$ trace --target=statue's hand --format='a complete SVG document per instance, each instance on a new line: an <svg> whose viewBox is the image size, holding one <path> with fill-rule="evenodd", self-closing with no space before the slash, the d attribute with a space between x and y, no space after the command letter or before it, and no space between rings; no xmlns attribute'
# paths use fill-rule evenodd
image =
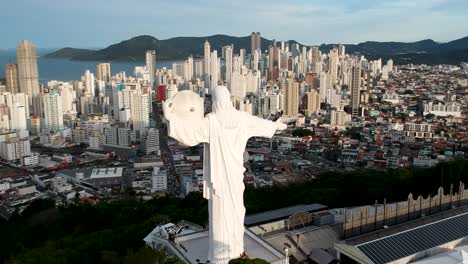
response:
<svg viewBox="0 0 468 264"><path fill-rule="evenodd" d="M169 99L169 100L164 101L162 104L163 111L164 117L168 120L170 120L171 112L172 102L173 101Z"/></svg>
<svg viewBox="0 0 468 264"><path fill-rule="evenodd" d="M276 121L277 127L277 131L282 131L286 129L287 127L287 125L282 122L281 119L279 119Z"/></svg>

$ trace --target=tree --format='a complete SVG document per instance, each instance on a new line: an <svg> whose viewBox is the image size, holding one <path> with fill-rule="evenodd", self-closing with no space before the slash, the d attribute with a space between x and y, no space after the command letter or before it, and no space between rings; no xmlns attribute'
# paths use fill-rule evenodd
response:
<svg viewBox="0 0 468 264"><path fill-rule="evenodd" d="M171 258L173 257L169 258L163 263L166 264L184 264L186 263L182 261L175 258Z"/></svg>
<svg viewBox="0 0 468 264"><path fill-rule="evenodd" d="M164 251L160 251L152 249L148 247L144 246L145 247L141 247L138 251L134 252L132 251L134 250L129 250L127 254L124 258L122 262L124 264L163 264L165 259L166 259L166 255Z"/></svg>
<svg viewBox="0 0 468 264"><path fill-rule="evenodd" d="M431 120L434 119L435 115L431 113L428 114L423 117L427 120Z"/></svg>
<svg viewBox="0 0 468 264"><path fill-rule="evenodd" d="M292 136L297 137L313 136L314 134L314 132L308 129L299 128L292 131Z"/></svg>

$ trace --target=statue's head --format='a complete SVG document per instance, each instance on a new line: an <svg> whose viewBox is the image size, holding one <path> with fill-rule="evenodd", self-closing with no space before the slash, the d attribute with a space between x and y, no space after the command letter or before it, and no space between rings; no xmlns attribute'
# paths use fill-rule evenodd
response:
<svg viewBox="0 0 468 264"><path fill-rule="evenodd" d="M218 86L212 91L213 109L215 113L219 111L233 109L233 105L232 105L230 93L226 86Z"/></svg>

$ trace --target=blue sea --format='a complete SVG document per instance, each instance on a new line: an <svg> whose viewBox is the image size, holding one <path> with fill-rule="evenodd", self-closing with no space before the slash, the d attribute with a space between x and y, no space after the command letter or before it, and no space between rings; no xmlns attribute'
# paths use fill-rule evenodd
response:
<svg viewBox="0 0 468 264"><path fill-rule="evenodd" d="M87 69L95 73L96 69L96 64L103 62L101 61L73 61L62 59L53 59L47 58L43 55L55 51L51 49L38 49L37 51L38 59L39 81L44 84L48 81L53 80L67 81L74 80L79 80ZM122 71L125 71L129 75L133 75L135 65L136 66L144 66L144 62L111 62L111 70L112 74ZM5 76L5 72L6 64L11 63L16 63L16 50L11 49L9 50L0 50L0 78ZM172 68L172 64L176 61L157 61L157 68L167 67L168 68Z"/></svg>

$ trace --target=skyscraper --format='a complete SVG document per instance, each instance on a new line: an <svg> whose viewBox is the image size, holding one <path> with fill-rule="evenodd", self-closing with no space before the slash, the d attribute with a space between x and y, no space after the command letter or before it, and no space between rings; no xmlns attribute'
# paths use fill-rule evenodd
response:
<svg viewBox="0 0 468 264"><path fill-rule="evenodd" d="M252 58L253 56L251 68L253 71L258 71L259 69L260 55L260 51L256 50L252 55L253 55Z"/></svg>
<svg viewBox="0 0 468 264"><path fill-rule="evenodd" d="M329 100L327 100L328 82L328 75L326 72L322 72L320 73L319 84L319 90L320 98L322 102L329 102Z"/></svg>
<svg viewBox="0 0 468 264"><path fill-rule="evenodd" d="M62 100L61 96L57 93L48 93L43 96L44 114L44 119L45 129L47 132L52 131L56 132L63 129L63 113Z"/></svg>
<svg viewBox="0 0 468 264"><path fill-rule="evenodd" d="M346 53L345 52L345 46L343 44L339 44L338 49L338 53L339 57L344 57Z"/></svg>
<svg viewBox="0 0 468 264"><path fill-rule="evenodd" d="M13 105L9 107L10 113L10 129L13 130L25 130L27 129L26 116L27 115L25 106L19 103L14 103Z"/></svg>
<svg viewBox="0 0 468 264"><path fill-rule="evenodd" d="M95 95L95 78L93 73L92 73L88 70L86 70L84 75L81 78L81 79L84 84L85 88L85 93L84 91L85 96L94 97Z"/></svg>
<svg viewBox="0 0 468 264"><path fill-rule="evenodd" d="M244 64L245 57L246 51L245 49L241 49L239 50L240 66L243 66Z"/></svg>
<svg viewBox="0 0 468 264"><path fill-rule="evenodd" d="M252 32L251 35L251 54L253 54L253 52L257 50L261 50L261 37L260 32Z"/></svg>
<svg viewBox="0 0 468 264"><path fill-rule="evenodd" d="M298 108L299 98L299 82L297 82L292 78L288 78L290 79L286 79L284 90L285 88L284 97L284 111L283 115L287 116L288 117L295 117L298 115L298 111L299 107Z"/></svg>
<svg viewBox="0 0 468 264"><path fill-rule="evenodd" d="M99 63L101 64L97 64L96 68L97 80L102 81L109 82L111 78L111 76L110 63Z"/></svg>
<svg viewBox="0 0 468 264"><path fill-rule="evenodd" d="M145 133L147 127L149 127L149 103L150 99L148 94L143 94L140 89L136 89L130 93L131 116L133 123L133 129L136 133L138 139L140 139Z"/></svg>
<svg viewBox="0 0 468 264"><path fill-rule="evenodd" d="M311 52L311 58L312 72L317 73L321 72L317 70L316 64L320 61L320 53L318 47L312 47Z"/></svg>
<svg viewBox="0 0 468 264"><path fill-rule="evenodd" d="M6 87L7 91L13 94L17 93L19 92L18 81L18 77L17 64L7 64L6 67Z"/></svg>
<svg viewBox="0 0 468 264"><path fill-rule="evenodd" d="M22 40L17 46L17 55L18 75L19 91L29 96L29 104L33 105L34 98L41 95L38 79L38 69L36 55L36 50L34 45L30 41L26 40ZM34 104L33 109L34 114L40 113L42 109L38 109L40 104Z"/></svg>
<svg viewBox="0 0 468 264"><path fill-rule="evenodd" d="M205 87L210 87L210 78L211 72L210 67L211 63L210 56L211 51L210 50L210 43L206 40L204 44L204 75Z"/></svg>
<svg viewBox="0 0 468 264"><path fill-rule="evenodd" d="M184 80L189 81L191 81L193 78L194 68L193 57L188 57L184 64L183 70L183 74Z"/></svg>
<svg viewBox="0 0 468 264"><path fill-rule="evenodd" d="M352 67L351 78L351 101L352 115L356 117L359 113L360 99L360 86L361 72L361 68L360 61L355 61Z"/></svg>
<svg viewBox="0 0 468 264"><path fill-rule="evenodd" d="M320 97L319 93L315 90L312 90L306 93L306 103L305 110L306 108L305 114L308 116L310 116L315 113L320 109Z"/></svg>
<svg viewBox="0 0 468 264"><path fill-rule="evenodd" d="M279 76L280 58L280 51L279 47L276 46L276 43L274 39L272 45L269 46L269 54L268 52L269 61L268 65L269 71L269 80L277 80Z"/></svg>
<svg viewBox="0 0 468 264"><path fill-rule="evenodd" d="M231 78L233 67L233 50L232 46L226 46L225 49L225 81L227 82L227 86L229 90L230 88Z"/></svg>
<svg viewBox="0 0 468 264"><path fill-rule="evenodd" d="M339 61L338 54L338 50L335 48L331 50L329 56L329 87L331 88L336 84L338 75L338 59Z"/></svg>
<svg viewBox="0 0 468 264"><path fill-rule="evenodd" d="M147 52L146 50L146 55L145 59L146 63L146 67L148 71L150 76L150 80L151 86L153 86L155 82L156 61L156 54L155 50L148 50Z"/></svg>
<svg viewBox="0 0 468 264"><path fill-rule="evenodd" d="M219 68L217 54L217 50L215 50L211 53L210 58L210 94L218 85L218 80Z"/></svg>

